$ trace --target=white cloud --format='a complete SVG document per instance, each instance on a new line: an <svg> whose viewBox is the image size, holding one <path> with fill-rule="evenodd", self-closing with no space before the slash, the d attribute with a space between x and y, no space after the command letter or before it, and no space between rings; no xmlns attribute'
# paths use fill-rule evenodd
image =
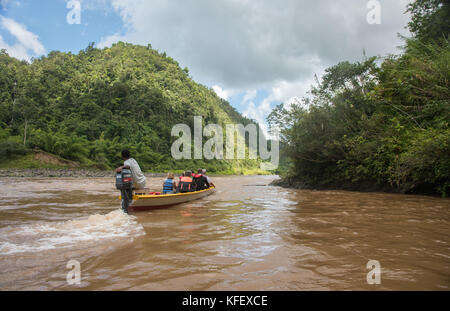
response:
<svg viewBox="0 0 450 311"><path fill-rule="evenodd" d="M125 37L118 34L113 34L115 35L112 35L104 37L101 38L99 43L96 46L101 49L107 47L109 47L114 43L121 41L127 41Z"/></svg>
<svg viewBox="0 0 450 311"><path fill-rule="evenodd" d="M256 90L249 90L251 91L247 91L241 102L241 105L245 105L247 102L251 101L256 98L257 92Z"/></svg>
<svg viewBox="0 0 450 311"><path fill-rule="evenodd" d="M107 13L111 11L111 7L108 5L110 1L111 0L77 0L80 1L82 11L89 10L101 10ZM74 0L63 0L67 3Z"/></svg>
<svg viewBox="0 0 450 311"><path fill-rule="evenodd" d="M295 81L291 82L287 81L278 81L271 89L270 94L258 104L254 102L257 94L256 90L247 91L241 103L242 106L246 106L242 115L255 120L259 123L265 134L268 138L268 128L266 119L273 109L273 104L284 103L286 108L288 108L294 103L301 103L301 97L308 97L308 92L314 83L314 78L301 81Z"/></svg>
<svg viewBox="0 0 450 311"><path fill-rule="evenodd" d="M259 123L260 127L262 130L265 136L268 137L268 127L266 123L266 118L267 116L270 112L271 111L263 108L262 105L256 105L253 101L249 101L247 107L242 114L246 117L254 120Z"/></svg>
<svg viewBox="0 0 450 311"><path fill-rule="evenodd" d="M269 114L271 110L270 103L263 101L260 105L255 104L254 99L256 99L257 94L257 90L248 90L242 100L241 105L246 107L243 113L244 116L254 120L258 122L266 137L268 136L268 128L266 124L266 118L268 114Z"/></svg>
<svg viewBox="0 0 450 311"><path fill-rule="evenodd" d="M381 0L381 25L368 25L366 17L369 11L366 6L367 1L330 0L282 0L278 1L268 0L199 0L177 1L155 0L109 0L113 8L121 17L125 26L125 32L113 34L102 38L98 46L103 47L118 41L122 41L145 45L150 43L154 48L165 52L179 62L182 67L188 66L192 77L202 84L211 85L218 96L227 100L234 94L245 92L243 114L258 121L263 127L274 103L283 102L288 105L306 94L314 82L314 74L321 75L325 68L346 60L360 61L365 49L367 56L397 53L402 42L397 34L409 35L405 27L410 17L405 13L406 5L412 0ZM269 90L269 96L256 104L256 90Z"/></svg>
<svg viewBox="0 0 450 311"><path fill-rule="evenodd" d="M7 50L10 55L19 59L24 60L30 60L32 56L36 56L44 54L46 51L43 45L39 40L39 36L27 30L25 25L18 23L12 19L4 17L0 15L0 24L2 28L6 29L9 33L15 37L18 42L12 45L6 43L0 35L0 48Z"/></svg>
<svg viewBox="0 0 450 311"><path fill-rule="evenodd" d="M184 66L188 66L193 77L201 83L209 85L219 85L225 89L238 89L245 90L271 87L274 81L286 81L291 82L306 79L313 76L317 67L322 69L343 60L360 60L364 49L370 55L383 55L397 51L396 47L402 43L397 36L398 32L408 35L404 29L409 17L403 14L408 0L395 1L381 0L382 14L380 25L369 25L366 20L367 10L366 5L367 1L329 0L310 1L306 0L261 0L257 1L223 0L170 1L160 0L110 0L111 5L121 17L125 25L126 33L102 38L99 46L109 45L117 40L146 45L150 42L153 47L161 51L165 51Z"/></svg>
<svg viewBox="0 0 450 311"><path fill-rule="evenodd" d="M0 49L3 49L7 50L8 54L11 56L21 60L28 60L31 58L28 54L27 49L23 46L19 44L12 45L12 46L7 44L3 39L1 35L0 37Z"/></svg>
<svg viewBox="0 0 450 311"><path fill-rule="evenodd" d="M280 102L289 104L293 98L302 97L306 96L311 87L314 83L314 78L298 81L288 82L290 81L279 81L273 86L270 94L264 101L269 103L276 102Z"/></svg>
<svg viewBox="0 0 450 311"><path fill-rule="evenodd" d="M221 98L225 100L227 100L232 96L237 93L237 91L232 89L223 89L219 86L217 85L213 85L212 88L217 95Z"/></svg>
<svg viewBox="0 0 450 311"><path fill-rule="evenodd" d="M11 34L17 38L17 39L25 48L30 49L36 54L41 54L45 53L45 49L39 40L39 36L27 30L25 26L16 22L12 19L6 18L1 15L0 20L1 25L7 29Z"/></svg>

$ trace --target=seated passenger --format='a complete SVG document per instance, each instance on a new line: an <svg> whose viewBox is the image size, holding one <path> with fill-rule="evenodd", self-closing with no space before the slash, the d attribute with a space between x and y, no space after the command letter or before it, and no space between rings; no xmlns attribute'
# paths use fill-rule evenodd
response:
<svg viewBox="0 0 450 311"><path fill-rule="evenodd" d="M179 192L184 193L193 191L192 183L193 181L191 175L192 177L192 173L190 171L186 171L183 177L181 177L180 182L178 188Z"/></svg>
<svg viewBox="0 0 450 311"><path fill-rule="evenodd" d="M163 184L163 189L162 193L165 194L173 194L177 188L176 182L174 180L174 174L170 172L169 172L166 179Z"/></svg>
<svg viewBox="0 0 450 311"><path fill-rule="evenodd" d="M203 176L206 177L207 181L210 186L215 187L215 184L212 182L210 177L206 175L206 169L203 169L202 172Z"/></svg>
<svg viewBox="0 0 450 311"><path fill-rule="evenodd" d="M195 191L200 191L206 189L207 189L211 186L210 185L206 177L202 173L202 169L198 169L198 173L193 175L193 183Z"/></svg>
<svg viewBox="0 0 450 311"><path fill-rule="evenodd" d="M192 176L192 191L197 191L197 185L196 183L198 176L193 170L192 173L193 171Z"/></svg>

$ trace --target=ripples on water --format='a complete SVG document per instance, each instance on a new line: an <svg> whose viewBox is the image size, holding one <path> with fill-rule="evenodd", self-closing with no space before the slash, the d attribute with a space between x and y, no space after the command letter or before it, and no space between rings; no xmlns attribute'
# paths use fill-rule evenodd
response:
<svg viewBox="0 0 450 311"><path fill-rule="evenodd" d="M84 289L109 290L120 289L167 290L291 290L314 289L448 289L450 285L449 251L449 200L430 197L336 191L299 191L266 186L274 177L221 177L214 180L218 188L215 194L202 200L165 209L127 215L120 212L113 178L87 179L0 179L0 289ZM372 259L380 261L382 270L382 284L369 286L366 281L367 262ZM81 263L81 285L71 286L66 283L67 262L74 259ZM157 190L162 182L160 178L151 178L151 188Z"/></svg>

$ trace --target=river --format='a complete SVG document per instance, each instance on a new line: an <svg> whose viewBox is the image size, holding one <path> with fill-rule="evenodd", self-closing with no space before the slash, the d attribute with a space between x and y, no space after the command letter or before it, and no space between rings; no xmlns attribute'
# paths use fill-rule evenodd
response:
<svg viewBox="0 0 450 311"><path fill-rule="evenodd" d="M450 200L433 197L393 194L338 191L313 191L286 189L267 185L276 177L271 176L215 177L216 193L202 200L163 209L126 215L119 210L118 193L114 186L114 178L0 178L0 290L450 290ZM367 267L368 260L375 260L380 264L379 284L369 284L367 278L373 267ZM70 260L80 264L80 284L69 284L66 279L75 266L67 266ZM150 188L158 190L161 186L163 178L150 178Z"/></svg>

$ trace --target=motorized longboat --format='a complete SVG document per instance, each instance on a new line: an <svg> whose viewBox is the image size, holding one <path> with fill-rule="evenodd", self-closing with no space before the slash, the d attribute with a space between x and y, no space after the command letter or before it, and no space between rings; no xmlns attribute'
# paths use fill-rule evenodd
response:
<svg viewBox="0 0 450 311"><path fill-rule="evenodd" d="M150 210L154 209L170 207L174 205L188 202L201 199L215 192L215 187L210 187L210 188L203 190L192 192L169 194L133 194L132 202L128 208L128 212L133 212Z"/></svg>
<svg viewBox="0 0 450 311"><path fill-rule="evenodd" d="M200 199L209 195L215 191L215 187L210 187L206 189L197 191L190 192L169 194L154 193L148 193L148 189L137 190L133 189L133 183L132 174L130 169L123 169L116 174L116 188L121 191L120 199L122 203L122 208L125 213L150 210L159 208L163 208Z"/></svg>

